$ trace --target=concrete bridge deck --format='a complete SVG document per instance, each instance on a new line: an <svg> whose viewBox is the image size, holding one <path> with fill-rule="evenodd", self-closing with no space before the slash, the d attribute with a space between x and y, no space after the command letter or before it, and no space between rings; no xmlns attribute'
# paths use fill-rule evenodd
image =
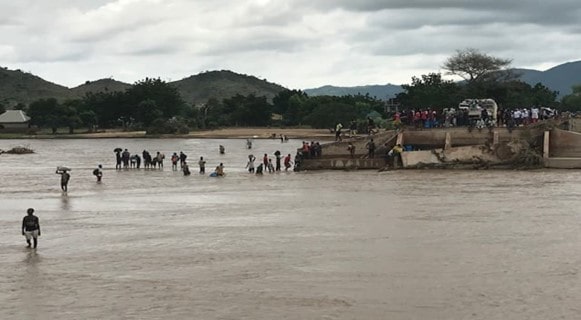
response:
<svg viewBox="0 0 581 320"><path fill-rule="evenodd" d="M314 159L303 159L300 170L359 169L380 169L385 167L386 163L384 156L395 144L410 145L416 150L425 150L404 152L402 156L404 167L425 161L429 163L441 161L441 155L447 155L451 159L468 159L475 157L489 161L493 161L497 156L481 150L480 146L492 146L513 141L524 140L531 141L538 139L539 145L543 145L543 159L545 167L552 168L581 168L581 134L564 130L554 129L549 133L537 128L516 128L510 131L505 128L484 129L480 130L475 129L470 131L466 128L439 128L435 129L394 131L386 131L371 136L346 139L340 142L334 142L322 145L322 156ZM368 159L366 145L373 138L376 146L375 159ZM347 149L350 142L356 147L355 157L351 157Z"/></svg>

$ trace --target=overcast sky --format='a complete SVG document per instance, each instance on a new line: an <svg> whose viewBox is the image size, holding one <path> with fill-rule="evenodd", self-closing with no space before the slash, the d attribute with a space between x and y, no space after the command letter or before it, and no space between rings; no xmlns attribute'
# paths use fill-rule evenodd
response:
<svg viewBox="0 0 581 320"><path fill-rule="evenodd" d="M441 71L440 67L444 60L458 49L473 47L495 56L513 59L513 66L543 70L568 61L581 60L581 5L578 0L382 0L80 0L0 0L0 66L31 72L53 82L72 87L89 80L111 77L118 80L132 83L146 77L158 77L169 82L205 71L226 69L255 76L290 88L305 89L329 84L343 86L395 83L409 83L412 76Z"/></svg>

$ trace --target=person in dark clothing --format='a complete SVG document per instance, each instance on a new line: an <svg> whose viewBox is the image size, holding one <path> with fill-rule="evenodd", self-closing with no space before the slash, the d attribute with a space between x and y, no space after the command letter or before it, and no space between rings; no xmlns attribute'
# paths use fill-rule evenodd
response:
<svg viewBox="0 0 581 320"><path fill-rule="evenodd" d="M184 176L189 176L191 173L189 169L189 167L186 161L184 161L182 165L182 169Z"/></svg>
<svg viewBox="0 0 581 320"><path fill-rule="evenodd" d="M349 133L349 137L354 137L356 134L357 128L357 124L355 120L353 120L350 122Z"/></svg>
<svg viewBox="0 0 581 320"><path fill-rule="evenodd" d="M94 170L93 171L93 175L95 175L97 179L97 183L100 183L102 180L103 173L102 170L102 165L99 164L97 168Z"/></svg>
<svg viewBox="0 0 581 320"><path fill-rule="evenodd" d="M275 170L277 171L281 171L281 158L282 160L281 152L277 150L274 154L276 158Z"/></svg>
<svg viewBox="0 0 581 320"><path fill-rule="evenodd" d="M25 236L29 249L31 246L31 238L33 241L33 248L37 248L38 238L41 234L39 220L37 216L33 215L34 211L33 207L27 210L27 215L23 218L21 230L23 236Z"/></svg>
<svg viewBox="0 0 581 320"><path fill-rule="evenodd" d="M375 151L375 147L376 147L374 142L373 139L369 139L371 140L367 143L368 154L368 158L372 159L373 157L374 159Z"/></svg>
<svg viewBox="0 0 581 320"><path fill-rule="evenodd" d="M203 157L203 155L198 162L199 168L199 173L201 174L205 174L205 166L206 162Z"/></svg>
<svg viewBox="0 0 581 320"><path fill-rule="evenodd" d="M317 157L321 157L322 155L322 147L319 142L316 142L315 145L315 156Z"/></svg>
<svg viewBox="0 0 581 320"><path fill-rule="evenodd" d="M118 170L122 168L122 160L121 151L117 151L116 154L116 169Z"/></svg>
<svg viewBox="0 0 581 320"><path fill-rule="evenodd" d="M142 156L144 163L144 168L149 168L151 163L151 160L149 152L143 149Z"/></svg>
<svg viewBox="0 0 581 320"><path fill-rule="evenodd" d="M67 192L68 190L68 183L70 179L70 174L65 170L58 170L61 168L57 168L56 172L54 173L62 175L61 176L61 187L62 191Z"/></svg>
<svg viewBox="0 0 581 320"><path fill-rule="evenodd" d="M483 108L481 112L481 118L484 122L488 121L489 115L487 109Z"/></svg>
<svg viewBox="0 0 581 320"><path fill-rule="evenodd" d="M139 169L140 169L141 161L141 157L137 154L133 157L135 157L136 164L136 168Z"/></svg>
<svg viewBox="0 0 581 320"><path fill-rule="evenodd" d="M130 155L130 154L126 148L121 155L123 164L123 168L127 168L129 167Z"/></svg>
<svg viewBox="0 0 581 320"><path fill-rule="evenodd" d="M256 171L255 174L257 175L261 175L263 174L264 166L262 163L260 164L256 167Z"/></svg>
<svg viewBox="0 0 581 320"><path fill-rule="evenodd" d="M183 167L183 166L186 162L187 156L185 153L181 152L180 151L179 158L180 162L180 166Z"/></svg>

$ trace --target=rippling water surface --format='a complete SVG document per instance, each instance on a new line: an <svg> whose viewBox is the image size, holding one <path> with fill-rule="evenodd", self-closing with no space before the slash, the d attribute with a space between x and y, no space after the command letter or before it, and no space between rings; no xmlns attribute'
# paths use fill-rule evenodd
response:
<svg viewBox="0 0 581 320"><path fill-rule="evenodd" d="M36 150L34 155L0 155L0 319L558 319L578 319L581 312L581 258L580 171L437 171L280 173L259 177L246 174L244 167L248 151L243 140L103 140L0 140L0 149L25 144ZM229 175L222 179L198 175L194 164L190 178L172 171L167 158L165 170L114 170L114 147L122 147L134 152L161 150L167 155L183 150L192 161L202 155L208 160L208 171L222 161ZM35 207L41 221L42 235L37 251L27 249L18 229L27 207ZM285 154L293 151L301 141L257 140L252 151L257 156L279 150ZM68 195L61 193L54 169L58 164L73 167ZM96 184L91 171L99 162L105 167L103 184ZM226 145L226 155L218 155L218 144Z"/></svg>

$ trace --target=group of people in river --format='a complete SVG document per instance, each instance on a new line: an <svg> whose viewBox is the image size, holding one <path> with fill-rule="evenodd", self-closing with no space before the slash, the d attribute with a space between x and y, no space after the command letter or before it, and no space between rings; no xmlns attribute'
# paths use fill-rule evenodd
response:
<svg viewBox="0 0 581 320"><path fill-rule="evenodd" d="M116 170L141 169L142 159L144 169L164 169L165 154L158 150L153 157L148 150L142 150L141 157L138 153L132 155L128 149L117 148L114 150L116 157ZM278 149L274 154L274 160L265 153L261 163L257 166L255 166L256 157L250 153L246 167L249 172L259 174L266 172L271 173L281 171L283 166L286 172L293 167L293 164L298 163L297 156L293 162L290 154L284 157ZM170 159L171 165L173 171L182 171L184 176L191 176L191 170L188 161L188 156L182 151L178 152L173 152ZM61 189L64 193L68 192L68 184L71 177L69 168L65 167L57 167L55 173L61 176L60 183ZM210 177L220 177L225 176L225 167L223 163L219 163L216 167L214 171L210 173ZM100 164L91 172L96 178L97 183L101 183L103 176L103 166ZM206 161L202 155L197 162L200 174L206 174ZM320 147L319 143L312 142L313 150L319 150L319 151L309 151L320 156ZM220 144L219 149L220 154L224 154L225 150L224 146ZM251 141L247 139L247 145L250 150L251 147Z"/></svg>
<svg viewBox="0 0 581 320"><path fill-rule="evenodd" d="M117 170L133 168L139 169L143 159L144 168L163 168L164 164L165 154L158 151L153 157L148 150L143 150L141 156L138 154L132 154L126 149L116 148L114 151L116 155L116 168Z"/></svg>
<svg viewBox="0 0 581 320"><path fill-rule="evenodd" d="M275 160L275 164L273 164L272 160L266 152L263 157L261 162L256 167L255 162L258 159L252 154L248 155L248 161L246 167L249 173L254 173L258 175L262 175L265 170L269 173L279 172L282 170L281 161L282 161L284 165L285 171L292 167L293 163L291 160L291 154L289 154L283 158L281 152L277 150L274 152Z"/></svg>
<svg viewBox="0 0 581 320"><path fill-rule="evenodd" d="M287 172L298 161L296 157L294 162L290 154L283 156L281 152L278 150L274 152L272 157L265 153L260 162L255 164L257 158L252 154L248 155L248 159L246 167L249 173L262 174L266 172L272 173L282 171L282 167ZM134 168L139 169L141 164L141 159L144 159L144 168L156 168L163 169L164 165L165 154L159 151L152 157L148 150L143 150L141 158L138 154L133 155L126 149L116 148L114 151L116 155L116 170ZM176 171L181 170L185 176L191 175L191 170L188 161L188 155L182 151L173 153L170 158L172 170ZM309 142L303 142L303 149L306 150L307 157L321 157L321 143L312 141L309 146ZM220 163L210 175L214 177L220 177L225 175L224 168L224 164ZM205 174L206 170L206 161L202 155L197 162L200 174ZM246 145L248 149L252 149L252 140L246 139ZM224 154L225 150L224 146L220 144L219 149L220 154ZM287 137L280 135L283 141ZM100 180L102 176L102 171L98 179Z"/></svg>
<svg viewBox="0 0 581 320"><path fill-rule="evenodd" d="M164 167L165 154L159 151L156 152L155 156L152 156L149 151L143 150L141 158L138 153L133 155L126 149L122 150L119 148L115 149L116 157L116 170L127 169L140 169L141 165L141 161L143 158L144 168L147 169L163 169ZM178 153L174 151L170 159L173 172L174 171L181 170L185 176L191 174L189 163L187 161L188 156L182 151ZM205 174L206 168L206 161L202 155L197 162L200 174ZM212 174L215 176L224 176L224 167L223 163L220 163ZM221 144L219 150L221 154L224 154L225 150Z"/></svg>

